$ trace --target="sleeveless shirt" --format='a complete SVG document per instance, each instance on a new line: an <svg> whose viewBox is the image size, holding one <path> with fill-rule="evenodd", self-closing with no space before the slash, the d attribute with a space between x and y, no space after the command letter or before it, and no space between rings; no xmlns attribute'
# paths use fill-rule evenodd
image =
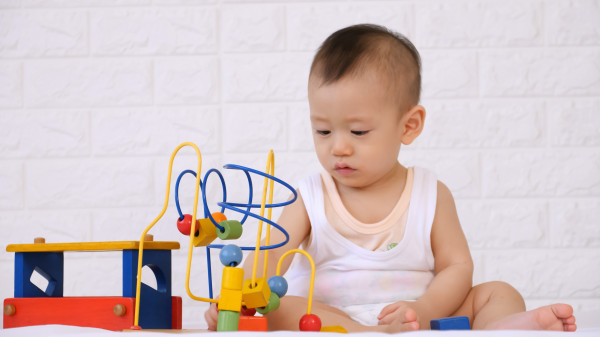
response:
<svg viewBox="0 0 600 337"><path fill-rule="evenodd" d="M434 261L430 239L430 234L436 207L437 193L437 177L423 168L414 168L413 182L406 226L402 240L392 249L385 251L374 251L365 249L348 240L331 227L325 214L322 181L319 174L312 175L301 181L299 187L311 225L311 239L309 244L301 246L314 258L316 268L315 284L313 296L314 300L338 307L375 303L394 302L400 300L416 300L425 292L434 275ZM311 270L310 263L302 256L297 256L285 276L289 286L288 295L308 297Z"/></svg>

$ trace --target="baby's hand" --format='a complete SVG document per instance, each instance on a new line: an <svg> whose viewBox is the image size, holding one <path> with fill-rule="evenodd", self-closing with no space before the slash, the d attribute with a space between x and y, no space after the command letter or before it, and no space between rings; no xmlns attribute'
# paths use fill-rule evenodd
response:
<svg viewBox="0 0 600 337"><path fill-rule="evenodd" d="M215 331L217 327L218 314L217 305L216 303L211 303L211 304L208 310L204 314L206 322L207 322L209 331L210 330Z"/></svg>
<svg viewBox="0 0 600 337"><path fill-rule="evenodd" d="M386 306L382 310L378 316L378 325L395 325L400 331L414 330L418 330L420 327L416 310L410 306L411 302L399 301Z"/></svg>

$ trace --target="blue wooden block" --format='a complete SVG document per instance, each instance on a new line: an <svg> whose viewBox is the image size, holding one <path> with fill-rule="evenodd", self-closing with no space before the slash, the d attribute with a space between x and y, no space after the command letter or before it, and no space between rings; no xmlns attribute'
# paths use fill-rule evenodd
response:
<svg viewBox="0 0 600 337"><path fill-rule="evenodd" d="M15 257L14 298L27 297L63 297L64 266L64 259L63 252L16 252ZM31 282L31 275L35 272L48 281L48 285L45 289L41 289Z"/></svg>
<svg viewBox="0 0 600 337"><path fill-rule="evenodd" d="M431 330L470 330L470 324L468 316L461 316L459 317L452 317L440 319L434 319L430 321Z"/></svg>
<svg viewBox="0 0 600 337"><path fill-rule="evenodd" d="M141 292L139 316L139 326L145 329L171 329L172 323L172 304L171 291L172 287L171 270L171 250L149 250L145 249L143 255L143 266L148 266L153 272L157 282L157 288L156 290L143 283L141 285ZM136 292L138 253L138 249L128 249L123 251L123 297L135 297Z"/></svg>

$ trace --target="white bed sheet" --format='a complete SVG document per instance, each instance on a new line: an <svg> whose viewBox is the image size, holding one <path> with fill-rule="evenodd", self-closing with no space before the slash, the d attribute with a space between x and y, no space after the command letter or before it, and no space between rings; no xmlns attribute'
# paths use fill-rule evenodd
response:
<svg viewBox="0 0 600 337"><path fill-rule="evenodd" d="M86 328L57 325L47 325L43 326L38 326L0 330L0 335L8 337L19 337L42 336L46 337L63 336L104 337L108 336L127 335L155 336L156 335L204 335L211 332L195 330L187 330L158 332L154 331L128 332L114 332L106 330L94 328ZM446 337L461 336L475 337L479 336L494 337L502 337L506 336L515 337L550 337L554 336L591 337L596 337L600 336L600 328L582 328L575 332L530 331L520 330L480 331L474 330L464 331L419 331L401 334L404 336L414 336L418 337L433 336L442 336ZM295 337L308 334L325 337L339 337L343 335L336 333L328 333L280 331L278 332L219 332L217 336L222 337L236 336L234 337L260 337L266 334L273 335L280 337ZM355 333L350 335L360 335L360 337L376 336L379 337L390 335L382 333Z"/></svg>

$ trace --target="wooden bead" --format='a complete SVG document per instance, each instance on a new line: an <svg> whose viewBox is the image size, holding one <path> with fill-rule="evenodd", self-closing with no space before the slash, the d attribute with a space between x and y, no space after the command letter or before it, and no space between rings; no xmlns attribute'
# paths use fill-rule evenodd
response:
<svg viewBox="0 0 600 337"><path fill-rule="evenodd" d="M280 298L285 296L286 292L287 294L288 286L287 281L281 276L273 276L268 280L268 284L272 292L276 293Z"/></svg>
<svg viewBox="0 0 600 337"><path fill-rule="evenodd" d="M243 286L244 280L244 271L242 268L230 267L224 267L222 275L221 288L233 290L237 290L241 291Z"/></svg>
<svg viewBox="0 0 600 337"><path fill-rule="evenodd" d="M216 228L212 221L208 218L204 218L202 219L197 219L196 223L197 223L196 227L197 229L194 236L193 241L193 245L197 247L202 246L206 246L213 242L217 237Z"/></svg>
<svg viewBox="0 0 600 337"><path fill-rule="evenodd" d="M117 316L123 316L126 314L127 310L125 305L121 304L116 304L113 309L113 313Z"/></svg>
<svg viewBox="0 0 600 337"><path fill-rule="evenodd" d="M248 308L255 308L266 307L269 301L271 291L264 277L256 278L254 286L251 283L252 279L246 279L242 289L243 301Z"/></svg>
<svg viewBox="0 0 600 337"><path fill-rule="evenodd" d="M238 313L238 315L241 310L242 302L242 295L240 290L222 289L221 290L220 296L218 300L218 307L219 311L233 311Z"/></svg>
<svg viewBox="0 0 600 337"><path fill-rule="evenodd" d="M244 316L240 316L239 321L238 327L238 331L267 331L268 324L267 317Z"/></svg>
<svg viewBox="0 0 600 337"><path fill-rule="evenodd" d="M320 318L316 315L312 314L306 314L304 315L303 315L299 323L299 327L300 331L320 331L321 327L321 322Z"/></svg>
<svg viewBox="0 0 600 337"><path fill-rule="evenodd" d="M256 311L264 315L268 313L278 309L280 305L280 299L276 293L272 292L271 292L268 303L265 307L258 307L257 306Z"/></svg>
<svg viewBox="0 0 600 337"><path fill-rule="evenodd" d="M217 236L222 240L231 240L238 239L242 234L243 230L242 225L239 221L235 220L227 220L219 222L219 225L223 227L223 231L217 229Z"/></svg>
<svg viewBox="0 0 600 337"><path fill-rule="evenodd" d="M191 229L192 216L189 214L185 214L183 218L183 219L178 218L177 223L177 227L180 232L184 235L189 236Z"/></svg>
<svg viewBox="0 0 600 337"><path fill-rule="evenodd" d="M257 312L255 308L248 308L244 306L242 306L241 313L241 315L246 316L255 316L256 312Z"/></svg>
<svg viewBox="0 0 600 337"><path fill-rule="evenodd" d="M219 223L228 219L227 218L223 213L217 212L215 212L211 214L214 220L218 223Z"/></svg>
<svg viewBox="0 0 600 337"><path fill-rule="evenodd" d="M221 250L219 256L221 263L225 266L235 267L241 262L243 258L243 254L241 248L236 245L230 244L224 246Z"/></svg>
<svg viewBox="0 0 600 337"><path fill-rule="evenodd" d="M238 312L225 310L221 310L218 314L217 327L217 331L238 331L240 313Z"/></svg>

